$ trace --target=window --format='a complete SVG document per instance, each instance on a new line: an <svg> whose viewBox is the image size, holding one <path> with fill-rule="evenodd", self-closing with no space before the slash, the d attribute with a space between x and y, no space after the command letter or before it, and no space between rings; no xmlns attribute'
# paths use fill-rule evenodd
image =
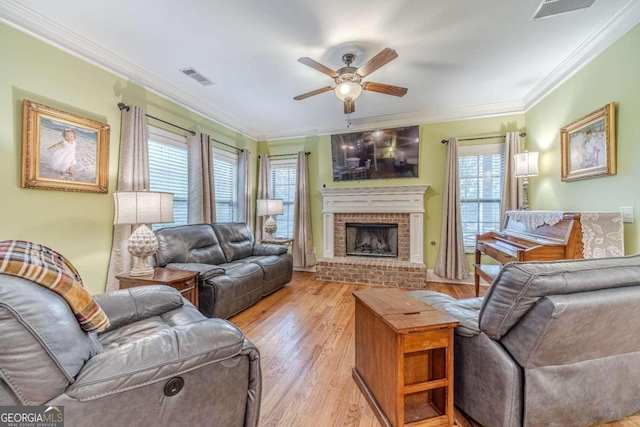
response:
<svg viewBox="0 0 640 427"><path fill-rule="evenodd" d="M461 212L463 239L465 248L474 248L476 235L500 229L501 198L503 181L504 161L503 144L485 144L459 147L458 153L459 167Z"/></svg>
<svg viewBox="0 0 640 427"><path fill-rule="evenodd" d="M280 238L291 238L293 235L293 227L295 195L297 160L277 160L271 161L271 187L272 193L271 197L275 199L283 199L283 215L277 215L273 217L276 220L277 230L274 236Z"/></svg>
<svg viewBox="0 0 640 427"><path fill-rule="evenodd" d="M152 230L170 226L187 224L188 204L188 167L186 137L175 134L150 126L149 130L150 134L148 143L149 157L150 190L174 193L174 223L168 224L152 224ZM213 153L214 182L216 197L216 216L218 222L236 222L237 206L237 155L214 148Z"/></svg>
<svg viewBox="0 0 640 427"><path fill-rule="evenodd" d="M149 126L148 144L149 160L150 190L174 193L174 223L168 224L152 224L152 230L170 226L187 224L188 177L187 166L187 159L186 138L182 136Z"/></svg>
<svg viewBox="0 0 640 427"><path fill-rule="evenodd" d="M237 196L238 174L237 166L238 162L238 155L214 148L213 151L213 162L216 206L216 222L233 222L237 221L237 213L238 209Z"/></svg>

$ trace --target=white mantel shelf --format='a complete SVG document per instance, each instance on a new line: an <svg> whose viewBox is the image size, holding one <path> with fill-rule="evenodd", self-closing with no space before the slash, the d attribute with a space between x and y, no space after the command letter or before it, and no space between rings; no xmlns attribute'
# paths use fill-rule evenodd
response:
<svg viewBox="0 0 640 427"><path fill-rule="evenodd" d="M323 196L323 213L424 213L424 195L429 187L428 185L416 185L412 186L361 187L325 188L317 189Z"/></svg>
<svg viewBox="0 0 640 427"><path fill-rule="evenodd" d="M317 189L323 195L323 258L334 258L334 214L339 213L410 213L410 262L424 264L423 251L423 237L424 195L429 187L428 185L414 185L412 186L358 187L324 188Z"/></svg>

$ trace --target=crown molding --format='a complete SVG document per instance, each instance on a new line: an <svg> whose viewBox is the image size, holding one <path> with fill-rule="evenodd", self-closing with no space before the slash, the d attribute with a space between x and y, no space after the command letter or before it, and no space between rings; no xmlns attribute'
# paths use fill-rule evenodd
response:
<svg viewBox="0 0 640 427"><path fill-rule="evenodd" d="M579 47L522 99L526 110L530 109L592 61L640 22L640 3L635 0L630 0L624 7Z"/></svg>
<svg viewBox="0 0 640 427"><path fill-rule="evenodd" d="M323 125L314 124L300 127L265 130L258 130L152 74L97 44L88 41L76 33L38 14L14 0L0 0L0 21L59 49L140 86L187 109L256 140L288 139L316 135L361 131L379 127L397 127L522 113L532 107L599 55L623 35L640 22L640 1L630 0L626 6L597 31L521 100L458 108L433 112L422 112L354 119L347 128L347 119Z"/></svg>
<svg viewBox="0 0 640 427"><path fill-rule="evenodd" d="M255 139L258 131L235 118L204 102L175 86L165 81L97 44L89 41L69 29L50 20L13 0L0 0L0 21L20 31L30 35L73 56L77 57L98 67L127 80L198 114L211 119L233 130Z"/></svg>
<svg viewBox="0 0 640 427"><path fill-rule="evenodd" d="M312 135L321 135L365 131L374 128L390 128L422 124L437 123L459 120L480 118L513 114L524 113L524 105L521 100L458 108L433 112L422 112L354 119L351 120L351 125L347 127L347 119L320 126L316 124L301 127L267 130L262 132L263 137L268 140L297 138Z"/></svg>

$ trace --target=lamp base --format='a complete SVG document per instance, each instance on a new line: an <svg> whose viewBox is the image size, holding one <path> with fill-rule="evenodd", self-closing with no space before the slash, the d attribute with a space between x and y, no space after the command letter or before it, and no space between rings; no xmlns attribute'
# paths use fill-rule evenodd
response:
<svg viewBox="0 0 640 427"><path fill-rule="evenodd" d="M522 205L517 209L527 211L531 210L528 204L528 177L525 176L523 180L523 201Z"/></svg>
<svg viewBox="0 0 640 427"><path fill-rule="evenodd" d="M267 219L264 224L263 229L269 240L274 238L273 234L277 231L277 225L274 219L270 216Z"/></svg>
<svg viewBox="0 0 640 427"><path fill-rule="evenodd" d="M128 241L128 251L133 257L133 267L128 275L135 276L152 275L154 270L149 260L149 256L153 255L158 250L158 242L155 235L145 224L141 225L133 232Z"/></svg>

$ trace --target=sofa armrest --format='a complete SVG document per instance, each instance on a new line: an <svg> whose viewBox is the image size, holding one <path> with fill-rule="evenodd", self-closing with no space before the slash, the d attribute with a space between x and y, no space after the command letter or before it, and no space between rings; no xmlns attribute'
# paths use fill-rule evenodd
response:
<svg viewBox="0 0 640 427"><path fill-rule="evenodd" d="M164 268L194 271L200 272L198 276L199 281L205 281L213 277L221 275L226 273L225 269L216 265L212 264L194 263L169 263Z"/></svg>
<svg viewBox="0 0 640 427"><path fill-rule="evenodd" d="M283 246L275 244L267 244L259 243L254 245L252 255L257 256L279 255L284 254L288 252L287 248Z"/></svg>
<svg viewBox="0 0 640 427"><path fill-rule="evenodd" d="M95 300L103 310L110 320L110 327L103 332L110 331L125 325L150 317L162 314L180 307L183 305L183 299L180 293L176 290L170 287L159 284L118 290L114 292L106 293L93 296Z"/></svg>
<svg viewBox="0 0 640 427"><path fill-rule="evenodd" d="M157 383L212 363L228 359L242 353L245 339L241 331L229 322L221 319L205 319L201 321L172 327L170 333L156 333L125 345L107 346L104 352L90 359L78 374L75 383L65 390L69 396L80 401L88 401ZM250 345L248 350L255 350Z"/></svg>

